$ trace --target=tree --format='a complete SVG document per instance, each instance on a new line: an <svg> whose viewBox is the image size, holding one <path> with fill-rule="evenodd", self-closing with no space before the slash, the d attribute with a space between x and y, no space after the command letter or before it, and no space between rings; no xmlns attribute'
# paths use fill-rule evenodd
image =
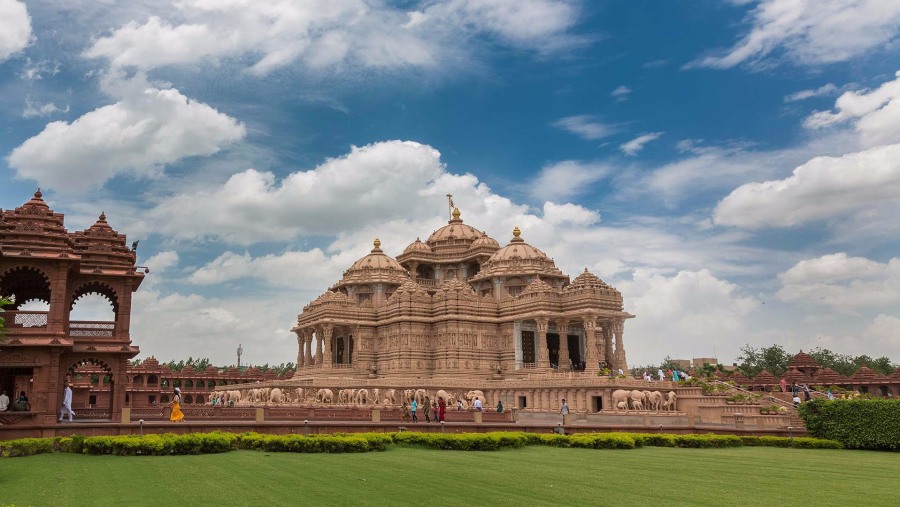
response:
<svg viewBox="0 0 900 507"><path fill-rule="evenodd" d="M888 375L892 373L896 367L888 357L883 356L876 359L864 354L855 357L848 355L837 353L821 347L814 349L809 354L816 362L824 368L830 368L842 375L847 376L852 376L860 367L865 366L884 375Z"/></svg>
<svg viewBox="0 0 900 507"><path fill-rule="evenodd" d="M0 296L0 313L4 312L3 308L10 305L14 304L15 300L14 296L10 296L8 297L4 296ZM5 340L4 336L5 332L5 319L2 317L0 317L0 344Z"/></svg>
<svg viewBox="0 0 900 507"><path fill-rule="evenodd" d="M782 376L786 371L791 357L784 349L781 345L775 344L769 347L764 347L758 349L747 344L740 349L741 354L737 359L739 363L738 370L744 375L750 378L753 378L764 370L768 371L776 377Z"/></svg>

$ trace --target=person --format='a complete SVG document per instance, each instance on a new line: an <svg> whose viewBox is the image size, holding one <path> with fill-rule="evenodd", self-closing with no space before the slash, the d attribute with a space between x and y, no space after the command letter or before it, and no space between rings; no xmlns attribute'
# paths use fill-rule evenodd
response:
<svg viewBox="0 0 900 507"><path fill-rule="evenodd" d="M404 400L403 407L402 422L405 422L410 420L410 415L409 408L406 402Z"/></svg>
<svg viewBox="0 0 900 507"><path fill-rule="evenodd" d="M457 401L457 410L460 411L464 408L463 407L462 400L460 399L458 400Z"/></svg>
<svg viewBox="0 0 900 507"><path fill-rule="evenodd" d="M58 420L60 422L64 422L64 416L68 415L68 422L73 422L74 412L71 407L73 395L72 384L67 382L65 386L63 399Z"/></svg>
<svg viewBox="0 0 900 507"><path fill-rule="evenodd" d="M425 419L426 423L432 422L431 421L431 417L430 416L432 408L429 406L427 402L424 405L424 410Z"/></svg>
<svg viewBox="0 0 900 507"><path fill-rule="evenodd" d="M617 374L620 376L624 375L624 373L623 369L620 368L617 370Z"/></svg>
<svg viewBox="0 0 900 507"><path fill-rule="evenodd" d="M792 381L792 383L791 390L794 396L798 396L799 394L799 387L797 386L796 381Z"/></svg>
<svg viewBox="0 0 900 507"><path fill-rule="evenodd" d="M30 411L30 403L25 391L21 391L19 396L16 401L13 407L13 411Z"/></svg>
<svg viewBox="0 0 900 507"><path fill-rule="evenodd" d="M500 401L498 401L497 410L498 413L502 413L503 411L503 407L502 400Z"/></svg>
<svg viewBox="0 0 900 507"><path fill-rule="evenodd" d="M3 392L0 392L0 411L5 411L7 410L9 406L10 400L5 391L1 391Z"/></svg>
<svg viewBox="0 0 900 507"><path fill-rule="evenodd" d="M833 401L835 398L833 394L831 389L829 388L827 392L827 396L829 400Z"/></svg>
<svg viewBox="0 0 900 507"><path fill-rule="evenodd" d="M799 396L798 394L794 394L793 399L793 403L795 407L798 407L799 406L801 401Z"/></svg>
<svg viewBox="0 0 900 507"><path fill-rule="evenodd" d="M183 422L184 418L184 415L180 408L181 398L181 391L179 387L174 387L174 395L171 403L172 409L170 417L170 422Z"/></svg>
<svg viewBox="0 0 900 507"><path fill-rule="evenodd" d="M412 421L415 423L419 422L418 421L417 416L417 412L418 404L416 400L412 400L410 408L411 408L411 413Z"/></svg>
<svg viewBox="0 0 900 507"><path fill-rule="evenodd" d="M569 408L566 399L562 399L561 413L563 417L563 423L565 423L565 416L569 414Z"/></svg>
<svg viewBox="0 0 900 507"><path fill-rule="evenodd" d="M678 370L673 370L672 375L673 382L674 381L679 381L679 375Z"/></svg>
<svg viewBox="0 0 900 507"><path fill-rule="evenodd" d="M479 412L481 412L483 407L481 399L476 397L474 403L474 408Z"/></svg>
<svg viewBox="0 0 900 507"><path fill-rule="evenodd" d="M810 389L808 386L808 384L804 384L803 386L804 398L805 401L810 401L811 398L811 394Z"/></svg>
<svg viewBox="0 0 900 507"><path fill-rule="evenodd" d="M438 417L440 422L444 422L445 418L446 404L444 398L439 398L438 403Z"/></svg>
<svg viewBox="0 0 900 507"><path fill-rule="evenodd" d="M665 379L665 375L662 369L660 368L657 373L658 373L658 377L659 381L663 381Z"/></svg>
<svg viewBox="0 0 900 507"><path fill-rule="evenodd" d="M787 383L786 378L783 377L780 382L780 384L782 392L787 392Z"/></svg>

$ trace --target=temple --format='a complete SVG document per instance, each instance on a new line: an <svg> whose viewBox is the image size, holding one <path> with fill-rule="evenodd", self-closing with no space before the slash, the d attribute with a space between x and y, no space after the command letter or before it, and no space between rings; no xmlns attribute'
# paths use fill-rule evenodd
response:
<svg viewBox="0 0 900 507"><path fill-rule="evenodd" d="M329 290L304 307L293 330L298 338L298 376L331 376L337 368L343 376L359 378L454 377L474 379L513 378L542 373L581 371L596 372L598 368L627 369L623 335L625 321L635 316L625 312L621 293L586 270L571 281L544 252L527 243L517 227L506 247L483 232L463 222L458 207L447 224L432 233L424 243L417 238L396 259L384 253L377 238L370 253L354 263Z"/></svg>
<svg viewBox="0 0 900 507"><path fill-rule="evenodd" d="M28 202L13 210L0 210L0 295L14 298L14 304L3 313L6 330L0 358L0 386L13 400L23 391L29 399L29 410L1 414L5 420L24 418L36 423L55 423L66 380L74 377L79 369L86 367L99 370L110 389L104 406L82 411L82 417L109 420L117 420L125 403L127 361L138 354L139 348L132 345L129 331L132 293L141 285L145 273L137 269L135 252L126 246L126 237L112 229L102 212L94 224L84 231L68 232L64 225L64 215L51 210L38 190ZM70 319L70 314L81 298L94 293L108 300L114 316L112 321L76 321ZM21 310L29 303L39 306L41 310Z"/></svg>

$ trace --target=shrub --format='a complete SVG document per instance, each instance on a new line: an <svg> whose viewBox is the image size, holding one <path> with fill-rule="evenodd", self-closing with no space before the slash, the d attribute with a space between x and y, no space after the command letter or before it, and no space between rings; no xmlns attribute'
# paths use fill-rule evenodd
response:
<svg viewBox="0 0 900 507"><path fill-rule="evenodd" d="M712 448L739 447L743 444L739 437L732 435L722 435L708 434L706 435L676 435L674 438L676 445L683 448Z"/></svg>
<svg viewBox="0 0 900 507"><path fill-rule="evenodd" d="M179 455L221 453L230 451L237 437L233 434L215 432L178 435L173 434L134 436L106 436L90 437L83 440L83 452L89 454L138 455Z"/></svg>
<svg viewBox="0 0 900 507"><path fill-rule="evenodd" d="M575 435L570 437L570 447L598 449L634 449L636 446L635 441L631 436L617 433L607 433L603 434L595 434Z"/></svg>
<svg viewBox="0 0 900 507"><path fill-rule="evenodd" d="M803 419L809 432L813 437L838 441L848 448L857 449L900 450L900 400L880 399L829 400L817 399L800 405L798 413Z"/></svg>
<svg viewBox="0 0 900 507"><path fill-rule="evenodd" d="M14 457L29 456L39 454L52 453L54 450L54 444L53 439L35 438L24 438L22 439L0 442L0 456L5 457Z"/></svg>
<svg viewBox="0 0 900 507"><path fill-rule="evenodd" d="M842 449L845 447L839 441L804 437L792 439L791 447L803 449Z"/></svg>

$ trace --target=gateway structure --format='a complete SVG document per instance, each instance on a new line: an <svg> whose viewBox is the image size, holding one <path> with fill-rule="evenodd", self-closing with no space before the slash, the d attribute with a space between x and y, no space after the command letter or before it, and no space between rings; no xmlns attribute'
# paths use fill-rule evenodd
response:
<svg viewBox="0 0 900 507"><path fill-rule="evenodd" d="M312 377L333 376L339 371L341 377L390 379L415 378L507 379L561 371L585 371L593 375L599 367L627 370L623 334L625 321L635 316L625 312L621 293L586 270L571 281L545 253L524 241L517 227L510 242L504 247L485 233L463 222L459 209L454 209L447 225L433 232L424 243L417 238L396 259L384 253L377 238L370 253L353 264L333 287L304 307L293 330L298 338L297 375Z"/></svg>

